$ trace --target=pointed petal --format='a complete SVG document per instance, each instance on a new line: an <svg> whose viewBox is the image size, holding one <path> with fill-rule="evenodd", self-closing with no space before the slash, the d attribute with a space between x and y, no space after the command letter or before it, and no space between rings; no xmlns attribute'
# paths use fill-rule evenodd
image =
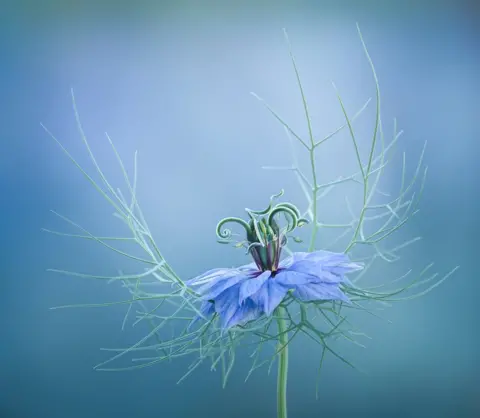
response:
<svg viewBox="0 0 480 418"><path fill-rule="evenodd" d="M239 307L239 301L238 303L240 286L238 284L228 288L220 294L218 296L215 300L215 311L220 315L222 322L222 327L225 328L225 327L236 312Z"/></svg>
<svg viewBox="0 0 480 418"><path fill-rule="evenodd" d="M250 321L254 320L258 318L262 315L262 310L259 306L254 303L252 299L247 299L244 304L237 309L235 313L230 319L224 328L228 329L237 325L243 325Z"/></svg>
<svg viewBox="0 0 480 418"><path fill-rule="evenodd" d="M288 289L275 282L275 278L271 278L265 281L265 282L258 292L250 297L262 308L266 315L270 316L278 305L282 302L288 290Z"/></svg>
<svg viewBox="0 0 480 418"><path fill-rule="evenodd" d="M203 302L200 308L200 312L206 317L207 317L214 313L215 309L214 308L214 303L208 301L204 301L206 302Z"/></svg>
<svg viewBox="0 0 480 418"><path fill-rule="evenodd" d="M212 269L207 271L200 275L192 279L186 281L185 283L192 286L206 283L223 276L227 274L229 274L227 273L233 269L221 268L215 268L217 269Z"/></svg>
<svg viewBox="0 0 480 418"><path fill-rule="evenodd" d="M203 299L207 300L214 299L222 293L228 289L249 278L247 274L237 271L233 271L232 274L217 280L213 285L211 284L205 285L201 288L196 291L201 295Z"/></svg>
<svg viewBox="0 0 480 418"><path fill-rule="evenodd" d="M214 305L214 304L208 301L204 301L201 305L200 308L200 312L204 317L208 318L209 316L215 312ZM201 319L203 319L200 315L196 315L190 323L187 329L188 330L190 330L193 325Z"/></svg>
<svg viewBox="0 0 480 418"><path fill-rule="evenodd" d="M278 272L273 279L277 284L282 286L288 289L293 289L297 287L295 286L303 285L317 281L318 279L314 276L302 272L286 269Z"/></svg>
<svg viewBox="0 0 480 418"><path fill-rule="evenodd" d="M324 266L330 271L335 274L339 275L343 275L350 272L363 269L363 265L359 263L355 263L351 262L347 254L341 253L336 253L325 251L317 251L308 255L305 259L311 261L316 262L320 262Z"/></svg>
<svg viewBox="0 0 480 418"><path fill-rule="evenodd" d="M350 262L348 256L342 253L335 253L324 251L316 251L305 256L302 252L302 258L292 263L287 269L309 275L316 276L318 282L337 283L346 282L345 274L364 268L359 264Z"/></svg>
<svg viewBox="0 0 480 418"><path fill-rule="evenodd" d="M241 270L250 270L252 272L258 272L258 268L256 264L254 262L246 265L241 266L236 269Z"/></svg>
<svg viewBox="0 0 480 418"><path fill-rule="evenodd" d="M313 283L302 286L298 286L293 294L301 300L306 302L310 301L319 300L338 300L348 302L350 302L349 298L346 296L336 284L320 283Z"/></svg>
<svg viewBox="0 0 480 418"><path fill-rule="evenodd" d="M279 268L288 268L294 263L302 260L306 258L311 253L305 252L298 252L294 253L290 256L282 260L279 264Z"/></svg>
<svg viewBox="0 0 480 418"><path fill-rule="evenodd" d="M324 260L331 259L337 261L343 261L348 260L348 256L346 254L342 253L338 253L322 250L318 250L320 251L315 251L308 254L306 258L312 261Z"/></svg>
<svg viewBox="0 0 480 418"><path fill-rule="evenodd" d="M332 283L338 283L342 282L342 277L334 274L328 270L328 268L321 264L323 262L313 262L306 259L295 263L286 271L300 273L311 278L310 282L311 281L320 281Z"/></svg>
<svg viewBox="0 0 480 418"><path fill-rule="evenodd" d="M271 271L265 271L257 277L253 277L242 282L240 287L239 302L241 304L248 298L254 294L258 292L258 291L265 282L265 281L269 279L271 275Z"/></svg>

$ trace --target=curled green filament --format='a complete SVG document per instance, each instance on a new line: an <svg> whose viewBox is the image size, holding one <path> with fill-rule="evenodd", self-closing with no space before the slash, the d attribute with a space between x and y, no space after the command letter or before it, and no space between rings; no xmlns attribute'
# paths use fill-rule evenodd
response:
<svg viewBox="0 0 480 418"><path fill-rule="evenodd" d="M267 222L270 226L274 220L274 216L280 213L284 213L288 219L292 222L288 222L286 233L293 231L298 225L298 217L295 211L286 206L278 205L272 209L268 215Z"/></svg>
<svg viewBox="0 0 480 418"><path fill-rule="evenodd" d="M281 190L278 194L272 195L268 206L262 210L253 210L246 208L245 210L249 218L249 221L234 217L223 218L217 225L216 233L220 243L229 243L233 232L229 229L221 229L227 223L236 223L240 225L245 229L246 235L246 240L235 246L240 247L247 247L247 253L251 253L258 265L267 266L272 266L278 263L281 249L287 243L287 235L298 227L305 225L309 221L301 217L300 211L294 204L287 202L283 202L274 204L274 201L283 195L285 191ZM283 213L287 222L287 226L281 229L274 217Z"/></svg>
<svg viewBox="0 0 480 418"><path fill-rule="evenodd" d="M250 225L244 220L240 218L234 217L229 217L221 220L217 225L216 230L216 234L218 238L224 239L228 239L232 236L232 232L230 229L226 229L222 230L221 227L227 223L235 223L239 224L244 227L245 231L246 229L247 235L251 232Z"/></svg>
<svg viewBox="0 0 480 418"><path fill-rule="evenodd" d="M301 217L301 216L300 212L296 206L288 202L277 204L276 207L285 207L290 209L295 212L295 214L297 218L297 228L309 223L310 222L306 219Z"/></svg>
<svg viewBox="0 0 480 418"><path fill-rule="evenodd" d="M283 188L279 193L271 196L270 198L270 202L267 208L263 210L259 211L254 211L249 209L245 209L252 214L257 215L265 215L270 212L270 211L272 208L273 201L278 198L282 196L283 196L284 192Z"/></svg>

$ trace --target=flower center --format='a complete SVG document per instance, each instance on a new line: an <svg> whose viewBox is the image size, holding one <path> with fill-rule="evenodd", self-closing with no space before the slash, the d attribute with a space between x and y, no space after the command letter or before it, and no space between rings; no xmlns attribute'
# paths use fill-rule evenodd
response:
<svg viewBox="0 0 480 418"><path fill-rule="evenodd" d="M228 229L222 230L222 226L227 223L236 223L242 226L246 232L246 240L237 244L237 246L243 246L247 248L247 253L251 254L260 272L261 271L270 271L274 274L278 269L282 247L287 243L287 234L309 222L300 216L300 212L296 206L288 202L280 203L273 205L274 200L283 195L283 189L280 193L271 197L269 206L265 210L257 211L246 209L250 220L246 221L240 218L232 217L222 219L218 224L216 230L217 235L221 243L227 243L231 242L232 232ZM287 222L287 226L281 229L276 219L279 215L283 215Z"/></svg>
<svg viewBox="0 0 480 418"><path fill-rule="evenodd" d="M251 255L260 271L272 271L273 274L278 268L281 254L281 250L286 241L285 235L282 234L278 225L274 220L268 224L264 217L258 223L256 229L253 220L250 221L250 232L247 232L247 240L249 244L248 248Z"/></svg>

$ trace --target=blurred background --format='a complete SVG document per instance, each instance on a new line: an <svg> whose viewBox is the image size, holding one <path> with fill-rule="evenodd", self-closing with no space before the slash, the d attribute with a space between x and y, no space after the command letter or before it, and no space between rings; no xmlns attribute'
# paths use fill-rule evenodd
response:
<svg viewBox="0 0 480 418"><path fill-rule="evenodd" d="M3 290L0 321L0 418L153 417L275 417L275 374L260 370L244 385L250 361L242 355L227 387L222 390L219 375L204 367L180 385L175 384L189 364L182 360L132 372L100 373L92 368L109 356L99 348L125 346L144 336L142 328L120 330L126 306L92 309L48 310L51 306L121 300L128 296L117 286L45 272L49 267L108 275L120 269L131 272L135 267L96 245L43 233L41 227L76 233L48 210L53 209L99 235L123 235L125 227L110 215L112 211L40 126L41 121L92 174L93 168L77 130L69 89L73 87L83 127L99 162L116 187L123 179L104 133L111 135L131 174L134 151L139 152L138 195L146 217L164 255L182 277L190 277L217 266L228 266L247 262L242 252L216 244L214 230L217 221L224 216L241 216L244 207L264 208L269 196L285 187L287 199L304 206L303 196L291 173L264 171L262 165L291 165L291 151L281 126L249 92L263 96L304 138L307 133L302 106L281 28L288 28L312 114L313 127L318 139L330 133L345 121L331 84L334 80L351 115L376 93L373 78L356 31L358 21L377 70L382 93L382 117L387 135L392 132L394 116L405 132L381 188L396 191L399 183L402 151L407 153L407 174L412 174L426 139L429 175L419 214L398 234L399 241L422 235L423 240L406 250L398 266L377 270L376 282L435 261L435 269L444 274L458 264L462 268L448 281L423 298L396 304L381 315L392 323L361 315L354 322L371 336L364 349L339 342L338 349L367 374L350 369L333 357L327 358L320 382L320 399L315 401L315 384L320 348L300 340L292 347L289 380L289 412L292 417L436 417L480 417L479 348L476 261L479 231L478 164L479 146L479 8L475 1L270 1L218 2L193 0L169 2L5 1L0 16L0 142L1 258ZM355 171L355 159L347 131L319 151L319 174L323 183ZM364 151L368 148L375 116L373 102L355 124ZM334 221L344 197L341 189L319 209L323 221Z"/></svg>

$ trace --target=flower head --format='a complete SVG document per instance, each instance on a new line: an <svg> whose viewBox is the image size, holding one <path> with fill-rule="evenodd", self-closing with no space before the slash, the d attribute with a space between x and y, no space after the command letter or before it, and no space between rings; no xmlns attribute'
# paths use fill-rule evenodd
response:
<svg viewBox="0 0 480 418"><path fill-rule="evenodd" d="M246 210L250 217L250 222L237 218L227 218L221 221L217 228L217 234L224 239L232 236L229 230L221 231L221 226L227 222L235 222L241 224L246 230L247 239L245 243L247 250L252 256L254 263L231 269L220 268L211 270L189 281L188 284L194 288L202 300L201 313L206 316L217 313L221 320L222 327L226 329L252 321L263 315L270 316L290 291L296 299L304 302L324 300L336 300L348 302L348 298L342 290L341 285L347 283L346 274L362 268L359 264L351 263L347 255L324 251L294 253L281 261L281 251L287 240L287 234L308 221L299 217L299 211L293 204L282 203L272 207L272 201L277 195L272 197L269 207L263 211ZM289 222L287 227L282 230L273 217L283 213Z"/></svg>

